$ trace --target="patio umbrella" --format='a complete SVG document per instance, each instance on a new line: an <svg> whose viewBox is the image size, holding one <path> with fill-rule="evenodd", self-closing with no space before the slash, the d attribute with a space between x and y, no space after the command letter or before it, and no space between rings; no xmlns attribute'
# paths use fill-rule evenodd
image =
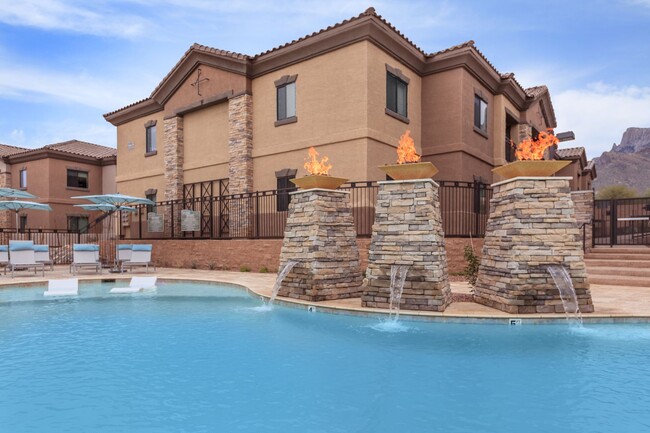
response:
<svg viewBox="0 0 650 433"><path fill-rule="evenodd" d="M84 199L93 202L93 204L79 205L74 205L89 210L96 210L104 212L108 215L114 212L119 211L135 212L136 209L128 205L138 205L142 204L147 205L156 205L153 201L149 199L125 195L117 193L117 194L92 195L71 197L77 199ZM109 219L109 240L116 240L110 237L112 221ZM117 270L117 265L115 261L114 270Z"/></svg>
<svg viewBox="0 0 650 433"><path fill-rule="evenodd" d="M0 188L0 197L5 198L27 198L32 199L37 197L25 191L20 190L11 188Z"/></svg>
<svg viewBox="0 0 650 433"><path fill-rule="evenodd" d="M23 209L31 209L38 210L51 211L52 209L49 205L40 203L15 200L10 201L0 201L0 210L13 210L16 215L16 229L17 231L19 226L18 221L18 212Z"/></svg>

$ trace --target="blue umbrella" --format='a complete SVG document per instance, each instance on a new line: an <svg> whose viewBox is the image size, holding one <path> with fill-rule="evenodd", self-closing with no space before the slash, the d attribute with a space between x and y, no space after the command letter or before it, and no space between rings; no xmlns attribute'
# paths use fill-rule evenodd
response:
<svg viewBox="0 0 650 433"><path fill-rule="evenodd" d="M134 208L129 206L123 206L118 209L118 207L114 205L105 203L101 203L99 204L88 204L74 205L75 207L79 207L85 210L94 211L100 211L108 213L113 212L118 210L122 211L135 212L138 210Z"/></svg>
<svg viewBox="0 0 650 433"><path fill-rule="evenodd" d="M16 214L16 230L18 230L18 214L19 210L26 209L42 210L46 211L50 211L52 210L50 206L46 204L24 201L14 200L12 201L0 201L0 210L13 210Z"/></svg>
<svg viewBox="0 0 650 433"><path fill-rule="evenodd" d="M36 196L25 191L20 190L11 188L0 188L0 197L5 198L36 198Z"/></svg>
<svg viewBox="0 0 650 433"><path fill-rule="evenodd" d="M97 204L109 204L115 206L119 211L122 206L145 204L148 205L155 205L154 201L144 198L130 196L117 193L118 194L114 194L92 195L71 197L78 199L85 199Z"/></svg>

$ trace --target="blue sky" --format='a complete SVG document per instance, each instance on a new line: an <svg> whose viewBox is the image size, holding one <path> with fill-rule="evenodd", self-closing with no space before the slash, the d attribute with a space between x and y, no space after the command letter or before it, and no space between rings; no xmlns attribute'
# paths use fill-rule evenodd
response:
<svg viewBox="0 0 650 433"><path fill-rule="evenodd" d="M585 146L590 158L610 149L628 126L650 127L650 0L476 1L410 1L330 0L326 1L200 0L0 0L0 143L34 147L75 138L115 147L116 128L104 121L102 114L147 97L193 42L253 55L358 14L371 5L426 52L433 52L471 39L501 72L513 72L524 86L548 84L558 119L558 131L575 130L577 140L564 146Z"/></svg>

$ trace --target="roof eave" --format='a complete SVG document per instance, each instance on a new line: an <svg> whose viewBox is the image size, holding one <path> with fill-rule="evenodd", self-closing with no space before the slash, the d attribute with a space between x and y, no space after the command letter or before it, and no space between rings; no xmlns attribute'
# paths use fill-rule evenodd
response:
<svg viewBox="0 0 650 433"><path fill-rule="evenodd" d="M123 124L133 119L155 113L163 110L164 108L162 105L150 98L134 104L104 115L105 120L116 126Z"/></svg>

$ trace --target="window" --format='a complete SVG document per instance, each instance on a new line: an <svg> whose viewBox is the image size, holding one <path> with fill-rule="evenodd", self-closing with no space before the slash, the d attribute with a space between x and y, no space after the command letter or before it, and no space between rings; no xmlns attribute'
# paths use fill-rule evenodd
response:
<svg viewBox="0 0 650 433"><path fill-rule="evenodd" d="M27 215L20 215L19 219L20 231L25 231L27 227Z"/></svg>
<svg viewBox="0 0 650 433"><path fill-rule="evenodd" d="M480 131L487 133L487 113L488 105L486 101L481 97L475 94L474 107L474 127Z"/></svg>
<svg viewBox="0 0 650 433"><path fill-rule="evenodd" d="M77 170L71 169L67 169L67 187L73 188L77 188L88 189L88 172L84 171Z"/></svg>
<svg viewBox="0 0 650 433"><path fill-rule="evenodd" d="M152 191L149 190L145 192L145 197L155 203L157 202L157 191L150 192ZM146 208L147 209L147 213L156 213L157 209L156 205L147 205Z"/></svg>
<svg viewBox="0 0 650 433"><path fill-rule="evenodd" d="M295 179L297 173L297 169L284 169L275 173L277 182L277 211L287 211L291 198L290 192L295 191L297 188L289 179Z"/></svg>
<svg viewBox="0 0 650 433"><path fill-rule="evenodd" d="M88 224L88 216L68 216L68 229L71 231L78 231L83 234L87 232Z"/></svg>
<svg viewBox="0 0 650 433"><path fill-rule="evenodd" d="M157 151L156 142L156 125L155 124L146 126L146 153L148 154L153 153Z"/></svg>
<svg viewBox="0 0 650 433"><path fill-rule="evenodd" d="M296 122L297 121L296 112L296 83L297 75L287 75L275 81L277 98L277 116L275 126L279 126L284 124Z"/></svg>
<svg viewBox="0 0 650 433"><path fill-rule="evenodd" d="M27 188L27 170L25 169L21 169L19 173L20 174L20 178L19 185L20 183L20 188Z"/></svg>
<svg viewBox="0 0 650 433"><path fill-rule="evenodd" d="M407 108L408 104L408 81L406 81L404 76L398 70L391 68L392 72L387 70L386 87L386 109L405 118L409 117ZM398 72L401 76L394 74Z"/></svg>

